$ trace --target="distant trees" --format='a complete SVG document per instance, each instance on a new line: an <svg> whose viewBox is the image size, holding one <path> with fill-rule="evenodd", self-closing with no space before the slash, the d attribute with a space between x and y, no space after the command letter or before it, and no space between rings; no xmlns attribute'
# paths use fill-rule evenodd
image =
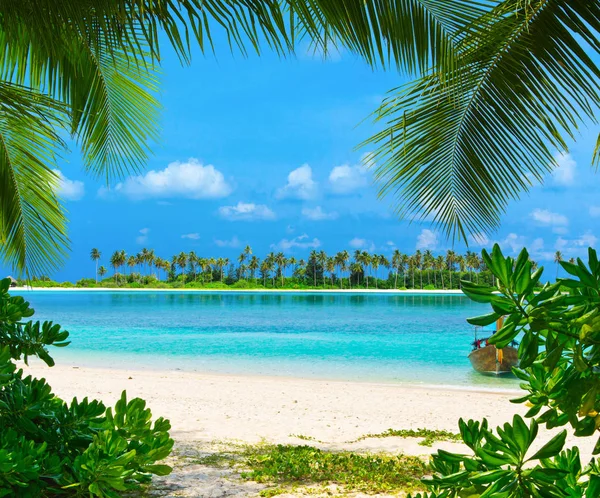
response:
<svg viewBox="0 0 600 498"><path fill-rule="evenodd" d="M144 248L138 253L129 255L123 250L114 251L109 258L109 264L113 271L114 284L119 285L124 283L146 285L161 282L182 286L187 285L232 285L242 281L241 286L286 287L327 287L343 289L362 288L388 289L399 288L440 289L452 289L462 278L477 282L486 275L487 269L478 255L470 250L461 255L449 250L442 254L435 254L430 250L418 250L413 254L406 254L396 249L389 255L372 253L365 250L356 250L351 254L346 249L330 255L323 251L312 250L306 259L298 259L283 252L270 252L262 259L254 254L250 246L246 246L237 258L231 260L224 257L202 257L193 252L181 252L169 258L158 257L152 249ZM96 264L96 279L105 277L107 272L104 266L98 267L103 254L95 247L90 253L90 257ZM128 271L123 271L125 265Z"/></svg>

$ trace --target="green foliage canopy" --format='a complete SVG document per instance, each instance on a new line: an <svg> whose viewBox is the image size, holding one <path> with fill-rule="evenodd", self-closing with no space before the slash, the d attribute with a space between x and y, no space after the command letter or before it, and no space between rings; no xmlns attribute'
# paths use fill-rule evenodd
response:
<svg viewBox="0 0 600 498"><path fill-rule="evenodd" d="M63 347L68 345L68 333L55 323L24 321L35 313L21 296L9 296L10 279L0 280L0 496L36 497L54 495L88 496L118 498L126 491L139 488L140 484L149 482L152 474L163 475L170 473L170 466L157 463L170 453L174 441L169 437L170 423L162 417L153 422L145 401L138 398L128 400L124 391L114 408L106 408L101 401L75 398L69 404L55 396L45 380L26 376L15 364L16 359L27 361L30 356L38 357L51 367L55 364L48 351L48 346Z"/></svg>

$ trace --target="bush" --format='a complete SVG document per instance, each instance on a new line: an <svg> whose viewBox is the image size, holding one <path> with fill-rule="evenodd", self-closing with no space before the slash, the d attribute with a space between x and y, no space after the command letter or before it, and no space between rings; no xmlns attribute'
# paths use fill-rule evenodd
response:
<svg viewBox="0 0 600 498"><path fill-rule="evenodd" d="M250 285L248 281L246 280L241 279L234 283L231 287L233 288L242 289L246 289L250 288Z"/></svg>
<svg viewBox="0 0 600 498"><path fill-rule="evenodd" d="M101 401L74 398L69 405L53 394L46 380L24 375L22 370L18 370L14 361L23 360L27 363L28 357L37 356L51 367L54 363L46 346L67 347L69 333L55 323L24 321L35 313L21 296L11 297L8 292L10 280L5 279L0 282L0 496L36 497L53 495L88 496L115 498L150 481L152 474L163 475L170 473L171 467L155 463L169 455L174 441L169 437L170 423L161 417L152 424L150 411L142 399L136 398L128 401L124 391L114 409L106 408Z"/></svg>
<svg viewBox="0 0 600 498"><path fill-rule="evenodd" d="M504 317L503 326L488 341L500 349L509 346L519 335L521 339L518 351L519 367L512 371L522 382L520 386L527 393L512 402L528 404L527 417L532 419L528 425L519 415L493 433L486 422L459 421L462 440L471 449L472 455L458 454L440 451L434 456L433 465L436 471L429 482L437 497L476 496L516 498L543 497L597 498L600 494L600 468L594 459L586 465L581 460L578 448L563 450L568 430L564 429L537 451L532 451L539 428L544 425L549 429L568 426L576 437L598 437L600 429L600 265L596 251L589 248L587 266L579 257L576 264L560 262L569 276L539 289L543 268L534 271L527 252L524 248L516 259L504 256L496 243L491 254L484 250L482 258L497 282L494 287L462 280L462 291L473 301L490 304L491 313L467 320L474 326L487 326ZM594 454L600 453L600 438L593 449Z"/></svg>
<svg viewBox="0 0 600 498"><path fill-rule="evenodd" d="M75 283L76 287L95 287L96 285L95 279L91 278L82 278Z"/></svg>
<svg viewBox="0 0 600 498"><path fill-rule="evenodd" d="M436 288L433 284L429 284L425 286L424 285L423 290L436 290Z"/></svg>

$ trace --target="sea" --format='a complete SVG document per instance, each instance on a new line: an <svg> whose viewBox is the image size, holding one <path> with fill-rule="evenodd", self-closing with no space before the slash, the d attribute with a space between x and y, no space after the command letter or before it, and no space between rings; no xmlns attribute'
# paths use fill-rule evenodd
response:
<svg viewBox="0 0 600 498"><path fill-rule="evenodd" d="M488 308L461 295L426 294L282 292L112 291L81 290L71 291L29 290L14 292L27 298L35 310L34 320L51 320L70 332L71 344L65 348L49 348L57 363L92 367L173 370L242 375L260 375L425 385L441 385L477 389L484 388L513 389L519 385L513 376L499 378L481 375L472 370L468 357L474 337L474 328L466 322L466 318L486 313Z"/></svg>

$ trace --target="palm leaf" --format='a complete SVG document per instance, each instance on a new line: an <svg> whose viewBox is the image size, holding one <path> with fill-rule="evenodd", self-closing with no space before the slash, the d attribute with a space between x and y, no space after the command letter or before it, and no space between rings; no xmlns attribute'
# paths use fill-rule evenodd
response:
<svg viewBox="0 0 600 498"><path fill-rule="evenodd" d="M58 184L58 178L51 169L55 164L57 146L62 148L64 144L54 130L58 119L65 117L65 109L60 103L25 88L0 82L0 183L2 190L0 197L0 234L2 245L1 257L4 263L10 265L19 275L26 268L27 273L41 275L59 268L66 251L67 242L64 212L55 195Z"/></svg>
<svg viewBox="0 0 600 498"><path fill-rule="evenodd" d="M466 239L468 233L490 232L496 228L509 200L517 198L556 166L554 152L566 150L568 140L574 138L580 126L588 119L593 121L598 108L600 72L589 52L600 53L600 47L596 35L600 27L600 6L598 2L556 0L503 1L497 7L464 28L458 44L460 64L441 75L433 70L415 82L395 90L375 113L375 121L384 122L384 129L363 144L377 147L373 154L376 178L381 184L380 195L393 194L398 215L420 219L430 217L450 236Z"/></svg>

